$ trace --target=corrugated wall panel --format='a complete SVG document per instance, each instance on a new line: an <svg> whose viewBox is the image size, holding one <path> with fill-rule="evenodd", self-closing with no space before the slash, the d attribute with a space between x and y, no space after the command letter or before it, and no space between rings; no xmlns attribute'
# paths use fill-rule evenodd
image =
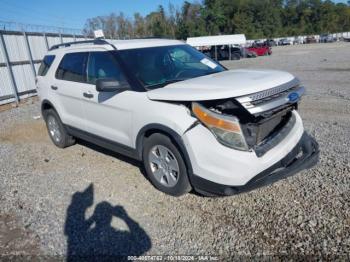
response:
<svg viewBox="0 0 350 262"><path fill-rule="evenodd" d="M36 60L40 60L43 58L47 51L45 40L43 36L36 36L38 35L33 36L29 35L28 38L29 43L33 59Z"/></svg>
<svg viewBox="0 0 350 262"><path fill-rule="evenodd" d="M29 62L29 57L27 47L24 36L21 32L17 34L3 32L3 36L8 54L9 54L10 62L27 61ZM18 92L23 92L33 90L35 90L35 79L33 75L32 69L30 64L24 64L22 65L13 65L12 68ZM36 60L41 60L47 51L44 35L32 35L27 35L33 59ZM6 98L6 96L13 95L11 82L8 74L7 67L0 67L0 100L0 104L8 103L14 101L14 98L1 100L1 98ZM55 36L51 35L47 37L49 47L56 44L60 44L61 40L58 34ZM70 37L63 37L63 42L69 42L74 41L74 36ZM5 57L0 48L0 63L5 63ZM35 63L34 66L37 73L41 63ZM22 98L34 95L32 94L21 95ZM78 36L76 40L84 40L84 37Z"/></svg>
<svg viewBox="0 0 350 262"><path fill-rule="evenodd" d="M35 85L35 81L30 64L26 64L22 65L17 65L12 67L12 68L16 82L18 92L22 92L30 90L36 89Z"/></svg>
<svg viewBox="0 0 350 262"><path fill-rule="evenodd" d="M7 68L5 67L0 67L0 98L4 96L11 95L13 94L11 83L8 73Z"/></svg>
<svg viewBox="0 0 350 262"><path fill-rule="evenodd" d="M19 61L29 60L27 49L24 37L23 35L6 35L5 33L4 38L5 42L10 61L12 62Z"/></svg>
<svg viewBox="0 0 350 262"><path fill-rule="evenodd" d="M2 54L2 49L0 45L0 63L5 63L5 57L3 53Z"/></svg>
<svg viewBox="0 0 350 262"><path fill-rule="evenodd" d="M60 38L61 37L55 37L49 36L47 37L48 41L49 48L53 46L54 45L59 44L61 43Z"/></svg>
<svg viewBox="0 0 350 262"><path fill-rule="evenodd" d="M81 36L77 37L76 36L76 41L80 41L87 40L87 38L83 37L79 37Z"/></svg>
<svg viewBox="0 0 350 262"><path fill-rule="evenodd" d="M40 66L40 63L34 63L34 65L36 73L38 73L38 70Z"/></svg>
<svg viewBox="0 0 350 262"><path fill-rule="evenodd" d="M62 39L64 43L69 42L74 42L74 37L62 37Z"/></svg>

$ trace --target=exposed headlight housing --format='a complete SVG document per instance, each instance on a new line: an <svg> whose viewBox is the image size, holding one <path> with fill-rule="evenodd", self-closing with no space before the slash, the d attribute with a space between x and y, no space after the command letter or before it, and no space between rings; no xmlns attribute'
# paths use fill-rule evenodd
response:
<svg viewBox="0 0 350 262"><path fill-rule="evenodd" d="M218 141L222 144L231 148L239 150L248 151L249 149L240 126L239 121L236 117L219 114L211 111L202 106L198 103L192 102L192 112L197 118L202 123L212 132Z"/></svg>

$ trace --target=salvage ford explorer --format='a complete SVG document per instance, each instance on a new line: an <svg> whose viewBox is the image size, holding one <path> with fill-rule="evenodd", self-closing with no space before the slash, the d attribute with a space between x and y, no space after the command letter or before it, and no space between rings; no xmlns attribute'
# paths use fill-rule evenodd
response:
<svg viewBox="0 0 350 262"><path fill-rule="evenodd" d="M305 132L298 111L298 103L305 90L297 78L286 72L267 70L229 70L188 45L180 41L159 39L117 40L111 41L97 39L89 41L72 42L53 46L43 60L37 78L37 87L41 102L41 109L51 140L56 146L63 148L74 144L77 137L143 162L146 173L153 186L166 193L177 197L193 189L203 195L230 195L250 190L276 181L294 174L317 163L319 151L317 142Z"/></svg>

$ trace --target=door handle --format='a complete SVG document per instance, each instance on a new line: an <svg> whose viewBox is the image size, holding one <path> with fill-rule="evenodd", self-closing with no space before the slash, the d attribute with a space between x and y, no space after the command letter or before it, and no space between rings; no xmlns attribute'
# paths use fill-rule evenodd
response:
<svg viewBox="0 0 350 262"><path fill-rule="evenodd" d="M57 90L59 88L57 86L51 85L51 89L53 90Z"/></svg>
<svg viewBox="0 0 350 262"><path fill-rule="evenodd" d="M89 98L93 98L94 95L92 93L88 92L84 92L83 95L84 97Z"/></svg>

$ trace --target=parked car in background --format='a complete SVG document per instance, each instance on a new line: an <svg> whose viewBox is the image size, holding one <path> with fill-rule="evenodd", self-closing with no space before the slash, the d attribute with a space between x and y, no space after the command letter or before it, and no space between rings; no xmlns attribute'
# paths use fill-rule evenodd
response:
<svg viewBox="0 0 350 262"><path fill-rule="evenodd" d="M305 44L306 43L308 44L313 43L317 43L317 40L315 36L309 36L307 37L306 38Z"/></svg>
<svg viewBox="0 0 350 262"><path fill-rule="evenodd" d="M233 46L232 45L230 49L228 45L220 45L216 46L216 55L215 52L215 46L212 46L208 49L202 51L204 54L213 59L220 60L240 60L241 57L243 57L242 52L240 47ZM231 55L230 57L230 53L231 51Z"/></svg>
<svg viewBox="0 0 350 262"><path fill-rule="evenodd" d="M275 40L271 39L267 39L264 43L266 45L270 47L277 46L277 44Z"/></svg>
<svg viewBox="0 0 350 262"><path fill-rule="evenodd" d="M295 37L293 41L293 44L304 44L304 42L302 37Z"/></svg>
<svg viewBox="0 0 350 262"><path fill-rule="evenodd" d="M265 43L265 41L261 40L255 40L252 45L264 45Z"/></svg>
<svg viewBox="0 0 350 262"><path fill-rule="evenodd" d="M292 45L292 41L290 39L284 38L282 39L280 39L278 43L279 46L290 45Z"/></svg>
<svg viewBox="0 0 350 262"><path fill-rule="evenodd" d="M241 60L239 59L243 57L243 56L241 47L237 46L231 46L230 50L228 46L225 46L225 50L227 51L227 54L229 54L229 52L231 52L231 56L232 57L228 56L227 59L236 60Z"/></svg>
<svg viewBox="0 0 350 262"><path fill-rule="evenodd" d="M350 42L350 37L343 37L343 41L346 42Z"/></svg>
<svg viewBox="0 0 350 262"><path fill-rule="evenodd" d="M322 34L320 37L320 38L319 42L322 43L331 43L335 41L334 37L330 34Z"/></svg>
<svg viewBox="0 0 350 262"><path fill-rule="evenodd" d="M272 54L272 50L271 47L263 44L253 44L252 46L247 48L247 50L254 53L258 56L270 55Z"/></svg>
<svg viewBox="0 0 350 262"><path fill-rule="evenodd" d="M243 57L246 58L256 58L258 56L254 51L250 51L248 48L244 48L242 52L243 52Z"/></svg>

